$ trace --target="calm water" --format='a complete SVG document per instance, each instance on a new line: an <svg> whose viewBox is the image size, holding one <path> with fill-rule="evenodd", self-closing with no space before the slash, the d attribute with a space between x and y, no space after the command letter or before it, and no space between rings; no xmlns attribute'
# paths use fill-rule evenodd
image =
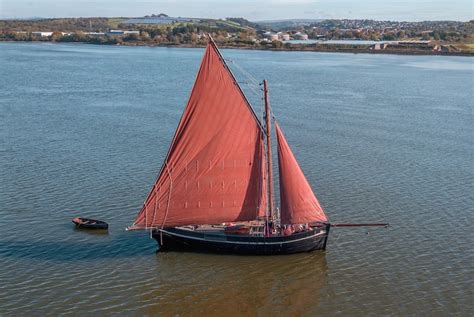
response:
<svg viewBox="0 0 474 317"><path fill-rule="evenodd" d="M156 176L188 96L204 50L163 48L1 43L0 48L0 224L0 315L75 315L82 314L173 315L265 315L308 316L450 315L469 316L474 314L473 189L474 172L473 153L473 59L461 57L366 55L224 50L224 55L260 79L269 79L272 107L305 173L333 222L391 222L391 229L333 229L327 251L279 257L253 257L176 253L156 254L157 244L145 233L124 231L134 218ZM78 214L107 220L111 225L108 235L75 230L70 220ZM262 104L249 85L242 83L258 112Z"/></svg>

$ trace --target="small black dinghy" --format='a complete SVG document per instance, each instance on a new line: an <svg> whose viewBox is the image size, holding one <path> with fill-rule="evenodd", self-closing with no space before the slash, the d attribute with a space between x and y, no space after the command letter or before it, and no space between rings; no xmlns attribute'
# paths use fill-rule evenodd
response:
<svg viewBox="0 0 474 317"><path fill-rule="evenodd" d="M92 219L77 217L72 220L72 221L78 228L97 229L108 229L108 225L106 222Z"/></svg>

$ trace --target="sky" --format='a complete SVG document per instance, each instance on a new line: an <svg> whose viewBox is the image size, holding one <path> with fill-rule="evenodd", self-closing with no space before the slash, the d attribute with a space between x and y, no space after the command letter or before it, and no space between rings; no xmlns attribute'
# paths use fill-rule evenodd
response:
<svg viewBox="0 0 474 317"><path fill-rule="evenodd" d="M96 16L113 17L122 16L129 17L165 13L171 16L210 18L243 17L252 21L299 18L310 19L339 19L343 18L408 21L437 20L450 20L467 21L473 19L473 0L193 0L95 0L0 0L0 18L59 17L89 17Z"/></svg>

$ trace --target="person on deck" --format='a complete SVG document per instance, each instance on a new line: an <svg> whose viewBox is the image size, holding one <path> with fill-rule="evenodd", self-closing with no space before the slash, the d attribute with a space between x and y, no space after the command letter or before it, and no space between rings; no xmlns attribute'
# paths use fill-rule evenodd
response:
<svg viewBox="0 0 474 317"><path fill-rule="evenodd" d="M287 236L292 234L293 232L292 226L290 225L285 225L282 233L283 233L284 236Z"/></svg>

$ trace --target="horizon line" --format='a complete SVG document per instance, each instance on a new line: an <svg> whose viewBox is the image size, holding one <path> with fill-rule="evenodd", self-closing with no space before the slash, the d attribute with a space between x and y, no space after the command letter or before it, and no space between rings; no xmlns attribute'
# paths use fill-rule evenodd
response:
<svg viewBox="0 0 474 317"><path fill-rule="evenodd" d="M367 18L299 18L287 18L275 19L253 20L249 20L242 16L230 16L218 18L196 17L172 16L168 17L175 18L184 18L206 20L224 20L230 18L242 18L255 23L283 21L305 20L310 21L314 21L318 20L322 21L327 20L361 20L376 21L399 22L410 22L414 23L425 22L459 22L468 23L474 20L474 19L466 20L459 20L443 19L429 20L425 19L419 20L390 20ZM82 18L86 19L97 18L122 18L126 19L139 18L144 18L147 16L72 16L50 17L36 17L0 17L0 20L23 20L28 21L35 20L58 19L73 19ZM148 17L152 18L151 15Z"/></svg>

